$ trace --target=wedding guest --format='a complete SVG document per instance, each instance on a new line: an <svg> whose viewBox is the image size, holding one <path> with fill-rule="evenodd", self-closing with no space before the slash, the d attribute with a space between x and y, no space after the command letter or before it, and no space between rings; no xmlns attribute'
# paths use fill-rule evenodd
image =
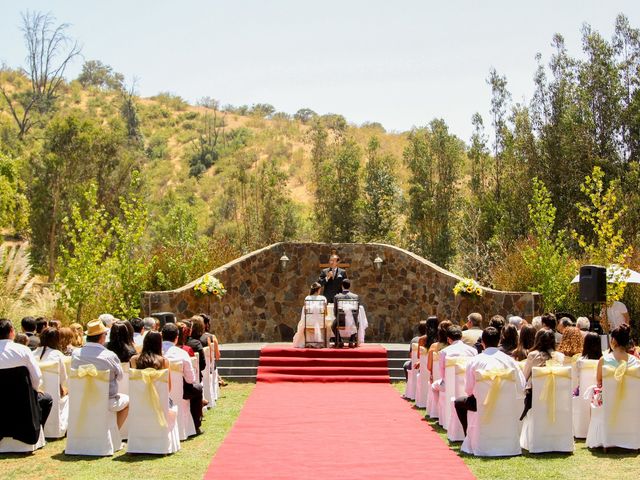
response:
<svg viewBox="0 0 640 480"><path fill-rule="evenodd" d="M562 340L562 336L566 328L575 326L571 318L565 316L560 318L556 330L556 344L559 345Z"/></svg>
<svg viewBox="0 0 640 480"><path fill-rule="evenodd" d="M188 353L177 345L179 334L179 328L177 324L171 323L166 323L162 329L162 350L164 357L171 361L178 361L182 362L183 374L183 399L190 400L190 410L196 429L197 434L202 433L201 429L203 400L203 394L202 385L197 382L195 373L192 367L191 361Z"/></svg>
<svg viewBox="0 0 640 480"><path fill-rule="evenodd" d="M460 327L456 325L452 325L447 330L447 340L448 346L443 349L439 352L439 367L442 380L441 385L441 389L444 385L444 381L447 358L468 357L472 357L478 354L475 348L465 344L462 341L462 331Z"/></svg>
<svg viewBox="0 0 640 480"><path fill-rule="evenodd" d="M28 347L14 342L16 333L11 321L7 319L0 319L0 369L9 369L19 367L26 367L29 373L31 387L41 413L40 421L42 426L45 424L51 411L53 401L50 395L42 392L38 391L40 383L42 379L42 373L32 352ZM5 417L4 422L11 422L10 416L11 412L4 412ZM5 384L4 388L8 388Z"/></svg>
<svg viewBox="0 0 640 480"><path fill-rule="evenodd" d="M121 363L128 363L132 356L136 354L135 348L129 343L129 333L126 326L123 322L115 322L111 327L110 334L110 338L105 347L116 355Z"/></svg>
<svg viewBox="0 0 640 480"><path fill-rule="evenodd" d="M575 327L565 327L563 331L562 339L557 349L561 353L568 357L572 357L582 352L584 340L582 335L579 329Z"/></svg>
<svg viewBox="0 0 640 480"><path fill-rule="evenodd" d="M116 320L114 316L110 314L106 313L102 314L97 318L105 325L106 329L107 327L106 342L108 343L110 339L110 330L113 324Z"/></svg>
<svg viewBox="0 0 640 480"><path fill-rule="evenodd" d="M588 332L585 336L582 350L582 354L581 358L585 359L594 360L599 360L602 356L601 340L599 335L594 332Z"/></svg>
<svg viewBox="0 0 640 480"><path fill-rule="evenodd" d="M501 332L506 322L503 316L499 315L495 315L490 319L488 327L489 326L495 327L498 332ZM479 338L475 345L475 347L478 353L482 353L483 349L481 341L481 338Z"/></svg>
<svg viewBox="0 0 640 480"><path fill-rule="evenodd" d="M82 325L74 322L69 327L74 332L73 340L71 343L72 346L76 348L82 347L84 343L84 333Z"/></svg>
<svg viewBox="0 0 640 480"><path fill-rule="evenodd" d="M127 331L127 342L131 347L135 347L134 338L134 330L132 325L130 321L125 319L126 320L119 321L126 327Z"/></svg>
<svg viewBox="0 0 640 480"><path fill-rule="evenodd" d="M509 356L511 356L516 349L518 345L518 330L515 324L509 323L502 328L501 335L499 346L499 350Z"/></svg>
<svg viewBox="0 0 640 480"><path fill-rule="evenodd" d="M47 320L43 317L37 317L36 320L36 334L39 335L48 325L48 324Z"/></svg>
<svg viewBox="0 0 640 480"><path fill-rule="evenodd" d="M61 328L62 324L61 323L59 320L52 319L48 321L47 326L50 328L54 328L58 329Z"/></svg>
<svg viewBox="0 0 640 480"><path fill-rule="evenodd" d="M557 326L557 321L556 316L552 313L546 313L541 316L542 328L543 329L552 331L554 333L554 337L556 341L556 346L561 340L561 333L556 331Z"/></svg>
<svg viewBox="0 0 640 480"><path fill-rule="evenodd" d="M68 383L68 378L66 369L64 363L65 355L61 349L61 330L50 327L46 327L40 335L40 346L34 351L34 355L38 362L57 362L59 366L59 372L61 391L62 396L66 395Z"/></svg>
<svg viewBox="0 0 640 480"><path fill-rule="evenodd" d="M630 317L627 308L625 304L619 301L615 301L609 306L603 306L601 317L606 312L606 320L608 323L610 332L616 328L624 323L625 324L630 325Z"/></svg>
<svg viewBox="0 0 640 480"><path fill-rule="evenodd" d="M409 347L409 356L411 357L412 348L413 344L418 344L421 337L426 334L426 321L420 321L417 326L418 334L412 338ZM405 379L408 380L408 375L409 371L416 367L411 364L411 359L408 359L403 365L405 375Z"/></svg>
<svg viewBox="0 0 640 480"><path fill-rule="evenodd" d="M142 369L150 368L158 370L167 369L170 367L169 360L162 355L162 335L158 332L150 332L144 336L141 353L133 356L130 361L131 368Z"/></svg>
<svg viewBox="0 0 640 480"><path fill-rule="evenodd" d="M522 317L514 315L513 315L509 317L509 324L514 326L518 332L526 322Z"/></svg>
<svg viewBox="0 0 640 480"><path fill-rule="evenodd" d="M141 347L143 344L144 334L143 336L144 325L144 321L140 318L134 318L130 321L133 328L133 342L136 347Z"/></svg>
<svg viewBox="0 0 640 480"><path fill-rule="evenodd" d="M126 394L118 393L118 381L122 379L123 375L119 357L113 352L105 348L107 329L101 320L95 320L87 323L86 340L86 344L81 348L75 349L72 356L71 369L78 369L81 365L92 364L99 370L104 371L109 370L109 398L108 407L109 411L116 413L118 428L121 428L125 421L128 413L129 398ZM126 332L126 327L123 327Z"/></svg>
<svg viewBox="0 0 640 480"><path fill-rule="evenodd" d="M31 350L35 350L39 345L39 338L36 332L36 319L30 316L26 316L21 321L21 326L24 334L28 337L28 341L27 345Z"/></svg>
<svg viewBox="0 0 640 480"><path fill-rule="evenodd" d="M434 342L430 347L427 354L427 367L431 375L430 382L433 383L434 358L438 361L440 351L448 346L447 337L447 332L448 328L452 326L452 322L446 320L439 323L437 333L437 342Z"/></svg>
<svg viewBox="0 0 640 480"><path fill-rule="evenodd" d="M152 317L145 317L143 320L143 331L142 333L145 337L147 333L151 331L157 331L156 326L156 319Z"/></svg>
<svg viewBox="0 0 640 480"><path fill-rule="evenodd" d="M531 325L524 325L520 331L518 342L518 346L512 354L513 358L517 361L522 361L526 360L528 353L533 347L535 339L536 333L537 332L535 326Z"/></svg>
<svg viewBox="0 0 640 480"><path fill-rule="evenodd" d="M542 367L547 365L547 362L553 361L555 363L562 365L564 361L564 355L555 350L555 332L548 328L544 328L537 332L533 348L528 355L523 370L524 376L526 381L525 404L520 420L524 419L528 411L531 407L532 397L532 372L534 367ZM543 314L543 325L545 325L544 321L545 317Z"/></svg>
<svg viewBox="0 0 640 480"><path fill-rule="evenodd" d="M69 327L63 327L59 329L60 333L60 350L63 354L67 356L71 356L74 349L73 343L75 336L74 331Z"/></svg>
<svg viewBox="0 0 640 480"><path fill-rule="evenodd" d="M542 317L540 316L536 316L534 317L533 317L531 325L536 329L536 331L540 330L542 327Z"/></svg>
<svg viewBox="0 0 640 480"><path fill-rule="evenodd" d="M482 323L483 319L481 314L476 312L472 312L467 317L467 321L465 325L468 328L462 332L462 340L466 345L473 346L477 343L482 334Z"/></svg>
<svg viewBox="0 0 640 480"><path fill-rule="evenodd" d="M217 370L217 363L221 357L221 353L219 347L219 343L217 338L214 334L211 329L211 319L209 315L201 312L198 316L199 316L203 319L205 327L205 331L200 338L200 340L203 346L211 345L214 353L214 358L215 362L214 369ZM220 386L226 386L227 384L222 377L218 374L218 382Z"/></svg>
<svg viewBox="0 0 640 480"><path fill-rule="evenodd" d="M192 348L186 345L186 341L188 337L190 329L187 325L187 321L181 321L176 323L179 330L179 334L177 342L177 346L185 351L190 357L194 357L195 354Z"/></svg>
<svg viewBox="0 0 640 480"><path fill-rule="evenodd" d="M14 342L25 346L28 346L29 338L26 334L22 333L17 333L14 338Z"/></svg>
<svg viewBox="0 0 640 480"><path fill-rule="evenodd" d="M202 381L202 371L204 371L206 367L206 359L204 353L204 348L200 340L201 335L204 330L204 322L202 318L198 316L194 316L189 320L190 324L190 327L188 331L188 337L185 343L187 347L191 348L193 352L198 354L199 368L199 380Z"/></svg>
<svg viewBox="0 0 640 480"><path fill-rule="evenodd" d="M631 355L627 352L630 344L630 329L629 325L625 323L621 323L617 328L613 329L610 333L611 338L610 345L611 347L609 351L604 353L599 360L597 368L597 383L598 387L602 388L603 368L603 364L615 368L619 366L621 362L627 362L628 367L632 367L637 366L640 362L635 356Z"/></svg>
<svg viewBox="0 0 640 480"><path fill-rule="evenodd" d="M590 320L586 317L582 316L577 318L576 323L576 327L580 330L583 337L585 337L590 328Z"/></svg>
<svg viewBox="0 0 640 480"><path fill-rule="evenodd" d="M454 403L456 412L463 428L465 435L467 431L467 411L477 411L477 403L473 392L476 381L476 372L484 370L513 369L517 375L516 386L516 392L521 397L525 383L524 377L513 358L501 351L497 348L499 340L501 336L497 329L493 327L487 327L483 332L481 338L483 345L483 353L480 354L469 360L466 368L465 377L465 390L466 396L455 399ZM516 328L512 325L508 325L504 328L511 327Z"/></svg>

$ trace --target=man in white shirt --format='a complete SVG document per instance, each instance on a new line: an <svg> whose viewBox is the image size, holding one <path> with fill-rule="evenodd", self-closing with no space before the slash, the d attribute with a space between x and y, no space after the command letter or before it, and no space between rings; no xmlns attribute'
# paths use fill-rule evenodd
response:
<svg viewBox="0 0 640 480"><path fill-rule="evenodd" d="M474 346L478 341L482 334L482 321L483 319L481 314L476 312L468 314L466 326L468 328L462 332L462 341L467 345L475 348Z"/></svg>
<svg viewBox="0 0 640 480"><path fill-rule="evenodd" d="M196 372L194 370L188 353L183 349L177 346L179 331L176 323L166 323L163 327L161 332L163 340L162 345L163 356L171 362L182 362L183 380L183 399L190 401L190 410L195 426L197 435L202 433L201 429L203 401L203 392L202 385L197 382Z"/></svg>
<svg viewBox="0 0 640 480"><path fill-rule="evenodd" d="M518 367L514 359L502 352L497 348L500 340L500 332L493 327L489 327L483 331L482 338L483 352L470 360L466 367L465 380L465 390L466 396L456 399L454 403L457 414L466 435L467 427L467 411L477 411L477 404L473 392L476 382L476 372L480 370L514 369L516 373L516 389L518 398L524 397L525 378L522 372Z"/></svg>
<svg viewBox="0 0 640 480"><path fill-rule="evenodd" d="M460 327L454 324L447 329L447 341L449 345L439 352L439 366L442 380L441 385L441 389L444 385L444 383L446 364L446 358L461 357L472 357L477 355L477 350L472 346L466 345L462 340L462 331Z"/></svg>
<svg viewBox="0 0 640 480"><path fill-rule="evenodd" d="M134 345L140 348L135 349L139 351L143 344L144 336L143 332L144 324L142 318L134 318L130 321L134 331L133 338Z"/></svg>
<svg viewBox="0 0 640 480"><path fill-rule="evenodd" d="M71 365L71 369L77 369L82 365L93 364L100 371L109 370L109 411L116 413L118 428L121 428L125 421L128 414L129 396L118 392L118 381L122 379L124 374L118 356L113 352L105 348L107 329L101 320L95 320L88 323L86 334L87 338L84 346L73 351Z"/></svg>
<svg viewBox="0 0 640 480"><path fill-rule="evenodd" d="M8 369L18 367L26 367L29 373L32 388L41 412L41 425L45 424L52 407L52 400L51 395L37 391L42 378L42 374L37 362L30 349L26 346L14 342L15 334L15 330L10 320L4 319L0 319L0 369Z"/></svg>
<svg viewBox="0 0 640 480"><path fill-rule="evenodd" d="M609 333L624 323L630 325L630 317L627 308L625 304L619 301L614 301L611 305L606 308L606 316L609 326Z"/></svg>

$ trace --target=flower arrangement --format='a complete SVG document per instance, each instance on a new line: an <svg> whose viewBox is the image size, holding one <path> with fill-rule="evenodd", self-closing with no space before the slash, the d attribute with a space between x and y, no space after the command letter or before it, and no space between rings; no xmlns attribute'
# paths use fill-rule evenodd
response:
<svg viewBox="0 0 640 480"><path fill-rule="evenodd" d="M197 281L193 289L197 295L213 295L219 299L226 294L226 290L222 282L217 278L213 276L207 274L202 277L199 281Z"/></svg>
<svg viewBox="0 0 640 480"><path fill-rule="evenodd" d="M483 295L483 291L481 286L473 279L463 279L454 286L453 291L455 295L459 295L471 297L479 297Z"/></svg>

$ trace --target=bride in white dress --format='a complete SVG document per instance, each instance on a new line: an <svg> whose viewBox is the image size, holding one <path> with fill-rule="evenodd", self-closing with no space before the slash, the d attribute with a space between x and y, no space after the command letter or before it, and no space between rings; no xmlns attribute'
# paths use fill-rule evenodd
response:
<svg viewBox="0 0 640 480"><path fill-rule="evenodd" d="M293 346L297 348L305 348L305 308L306 310L306 328L313 327L313 334L308 336L307 341L319 344L324 344L324 340L323 333L325 325L323 323L327 309L327 299L319 293L321 286L318 282L314 282L311 286L309 295L305 297L300 319L297 327L297 331L293 339Z"/></svg>

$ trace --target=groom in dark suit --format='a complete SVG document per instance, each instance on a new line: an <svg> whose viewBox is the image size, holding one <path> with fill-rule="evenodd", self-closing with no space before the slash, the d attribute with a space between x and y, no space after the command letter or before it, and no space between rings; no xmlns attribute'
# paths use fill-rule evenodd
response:
<svg viewBox="0 0 640 480"><path fill-rule="evenodd" d="M338 330L338 327L344 327L346 323L346 317L345 312L338 309L338 300L351 300L359 302L359 296L349 291L351 283L348 279L345 279L342 284L342 292L337 294L334 299L334 314L335 318L332 324L331 329L334 335L335 341L335 347L341 348L343 344L342 339ZM355 348L357 341L357 333L350 335L349 341L349 348ZM356 329L358 328L358 312L356 309L353 313Z"/></svg>
<svg viewBox="0 0 640 480"><path fill-rule="evenodd" d="M318 282L323 288L323 294L327 299L327 303L333 303L335 295L342 292L342 283L347 277L346 271L343 269L338 267L339 259L338 255L332 254L329 260L329 267L322 270Z"/></svg>

